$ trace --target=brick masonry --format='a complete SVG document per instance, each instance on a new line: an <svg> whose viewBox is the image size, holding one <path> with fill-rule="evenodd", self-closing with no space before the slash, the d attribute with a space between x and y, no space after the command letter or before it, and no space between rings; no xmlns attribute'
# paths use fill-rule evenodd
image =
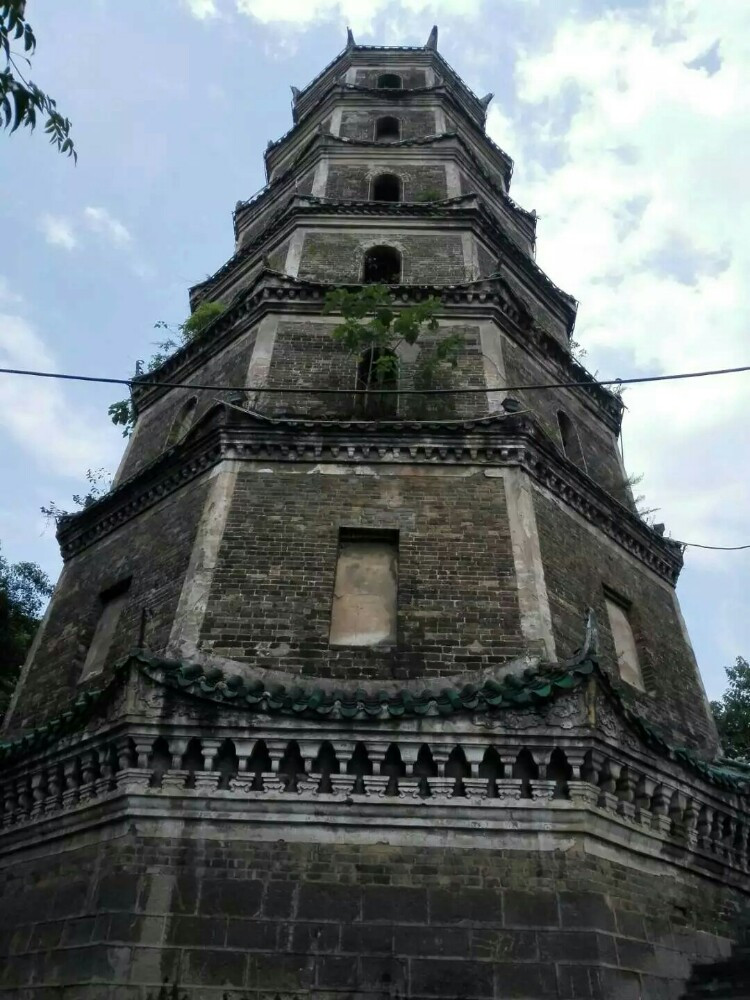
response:
<svg viewBox="0 0 750 1000"><path fill-rule="evenodd" d="M335 324L287 320L279 323L268 378L269 387L313 388L323 386L339 389L355 388L358 359L351 355L331 337ZM456 335L463 339L457 366L443 365L430 377L429 388L483 388L485 380L477 326L445 325L435 334L423 333L400 367L399 386L405 390L426 386L420 365L422 358L431 357L438 339ZM418 419L446 419L483 416L487 410L486 394L476 393L442 397L430 396L402 396L395 403L392 415ZM349 417L360 413L360 404L354 396L304 395L278 393L261 395L257 407L274 415L342 416Z"/></svg>
<svg viewBox="0 0 750 1000"><path fill-rule="evenodd" d="M441 164L418 164L404 161L395 151L384 149L367 166L332 163L329 169L325 195L332 199L369 200L372 179L380 173L394 173L401 178L404 202L415 202L447 198L447 187L445 166Z"/></svg>
<svg viewBox="0 0 750 1000"><path fill-rule="evenodd" d="M410 109L390 103L378 109L372 109L343 112L339 134L343 138L362 140L373 140L376 120L385 116L398 118L401 124L401 140L421 138L436 134L435 110L430 109L422 110Z"/></svg>
<svg viewBox="0 0 750 1000"><path fill-rule="evenodd" d="M613 819L626 833L610 842L597 825L565 836L544 825L494 834L495 850L477 849L481 832L437 823L427 847L415 825L377 827L367 804L343 801L351 822L339 825L318 798L312 824L292 802L287 825L244 815L245 830L205 803L182 813L181 799L163 788L161 820L147 794L92 802L96 821L84 832L76 802L62 814L54 835L22 852L25 800L46 791L28 773L16 788L3 785L4 815L14 822L0 833L0 999L5 1000L165 1000L161 987L189 1000L596 1000L677 1000L698 964L726 957L748 901L723 884L719 854L711 878L689 874L664 838L649 853L628 835L627 809ZM623 689L631 704L682 742L713 752L716 739L670 588L575 513L524 480L509 508L500 470L441 462L393 466L296 464L260 453L209 489L205 478L180 487L69 560L5 739L63 712L74 696L104 590L129 575L133 583L102 673L86 685L106 682L114 661L136 643L146 606L146 646L157 654L166 648L190 564L200 585L187 590L201 654L296 678L374 687L393 681L438 688L445 677L493 671L529 652L518 602L546 628L546 601L559 659L581 646L581 617L590 605L599 613L603 666L617 683L613 645L603 604L604 585L628 601L649 694ZM451 283L473 278L472 237L461 225L349 215L345 226L305 230L298 276L335 283L359 280L365 248L384 241L403 251L405 283ZM397 643L389 648L328 647L330 614L340 528L398 530ZM356 362L330 340L330 325L304 313L299 297L293 315L268 316L254 370L272 386L353 386ZM439 143L396 150L338 145L331 138L327 196L363 200L374 172L391 168L403 177L405 199L447 194L445 156ZM551 441L560 446L557 409L564 408L580 436L586 474L620 503L630 503L613 436L594 411L573 396L529 391L518 395ZM458 367L440 374L447 384L482 387L485 370L479 332L510 384L547 380L548 370L501 330L495 345L484 303L476 299L478 314L463 311L458 326L442 323L439 334L461 330L465 341ZM135 495L142 474L163 452L187 391L170 391L144 409L123 473ZM256 332L238 326L232 342L179 379L243 385L251 364ZM539 323L566 346L567 332L543 280L510 257L498 265ZM347 49L358 85L372 87L393 60L408 89L426 86L428 52L407 56ZM174 691L159 718L147 717L148 733L176 716L220 734L225 710ZM351 401L267 394L253 403L265 413L351 417ZM481 393L444 402L401 402L398 416L439 418L483 415L487 397ZM403 118L405 139L434 131L434 111L400 93L381 104ZM372 96L350 91L340 133L356 141L373 126ZM226 302L252 280L262 264L259 251L210 287ZM283 231L265 246L272 268L285 269L287 245L297 252L300 234ZM273 160L281 177L305 133L298 131ZM266 206L269 218L294 192L285 179ZM487 246L477 251L480 274L494 273L498 260ZM315 166L309 158L296 192L311 193ZM402 361L402 385L413 384L419 357ZM194 414L199 419L218 397L200 392ZM449 746L454 723L430 717ZM250 209L241 238L262 228ZM477 142L457 105L455 127ZM467 159L460 190L476 191ZM496 155L487 149L482 159L491 174ZM60 751L76 754L75 735ZM424 428L427 446L440 434ZM470 822L459 801L450 807Z"/></svg>
<svg viewBox="0 0 750 1000"><path fill-rule="evenodd" d="M481 476L446 478L430 475L380 478L346 475L285 475L281 470L269 474L241 472L226 526L201 635L204 646L220 656L309 677L334 677L348 680L430 678L479 669L499 659L512 658L523 651L508 520L502 481ZM328 640L339 527L367 527L399 530L398 641L395 648L329 648Z"/></svg>
<svg viewBox="0 0 750 1000"><path fill-rule="evenodd" d="M66 565L63 579L52 598L50 614L39 649L31 665L29 678L22 686L11 729L3 734L4 739L65 711L78 690L100 686L115 662L139 643L142 608L148 607L147 640L153 648L163 648L167 642L207 491L206 481L200 480L171 495L149 511L128 523L94 547L83 551ZM126 606L123 611L101 675L97 674L79 687L79 679L100 611L99 594L128 577L132 577Z"/></svg>
<svg viewBox="0 0 750 1000"><path fill-rule="evenodd" d="M612 1000L679 997L694 965L727 955L740 900L709 880L649 874L586 854L578 843L556 852L417 849L384 845L330 845L142 837L134 830L104 846L83 848L33 864L19 863L1 873L0 952L8 955L0 970L0 997L112 997L146 1000L165 982L180 984L180 996L229 1000L353 997L465 1000L570 998ZM88 983L97 983L99 992L85 992Z"/></svg>
<svg viewBox="0 0 750 1000"><path fill-rule="evenodd" d="M139 416L134 438L121 474L121 479L125 480L138 473L161 454L167 445L173 424L187 401L195 397L194 421L199 420L218 399L229 401L241 394L236 390L229 388L225 390L192 392L188 389L173 389L163 394ZM255 341L256 329L239 334L226 349L208 358L198 371L178 378L180 382L233 386L244 386L247 382L247 372Z"/></svg>
<svg viewBox="0 0 750 1000"><path fill-rule="evenodd" d="M358 232L306 232L298 277L337 283L342 282L358 283L361 279L365 251L370 247L382 244L396 247L402 253L402 283L439 283L464 282L468 275L460 233L415 234L405 231L394 233L386 231L379 233L370 231Z"/></svg>
<svg viewBox="0 0 750 1000"><path fill-rule="evenodd" d="M618 445L613 432L590 410L585 407L576 393L563 390L557 393L541 390L527 390L514 393L529 408L556 446L564 453L558 419L558 411L562 410L570 419L578 436L584 460L583 469L590 477L621 503L632 510L632 498L617 451ZM532 356L510 340L503 342L503 354L508 382L513 385L532 385L550 381L550 377Z"/></svg>
<svg viewBox="0 0 750 1000"><path fill-rule="evenodd" d="M378 78L383 74L396 74L401 77L403 89L409 89L422 88L426 86L426 70L404 66L395 67L386 65L370 68L357 68L355 78L355 84L362 87L377 88Z"/></svg>
<svg viewBox="0 0 750 1000"><path fill-rule="evenodd" d="M713 722L707 710L692 650L683 634L672 589L654 578L612 544L600 538L554 501L536 492L534 500L545 578L559 655L571 655L580 643L580 618L577 611L582 605L593 606L598 616L602 649L601 663L617 681L616 658L604 602L604 586L608 587L630 605L628 614L633 627L648 694L644 694L626 684L621 686L638 712L674 734L676 742L698 746L715 753L716 735Z"/></svg>

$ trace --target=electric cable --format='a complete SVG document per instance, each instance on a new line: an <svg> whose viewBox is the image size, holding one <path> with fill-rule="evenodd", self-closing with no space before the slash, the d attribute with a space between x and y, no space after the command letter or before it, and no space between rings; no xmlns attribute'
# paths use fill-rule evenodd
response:
<svg viewBox="0 0 750 1000"><path fill-rule="evenodd" d="M25 376L96 383L146 387L181 388L193 390L309 394L358 394L373 391L366 389L298 388L286 387L212 385L156 381L144 381L142 377L128 379L60 373L0 367L0 374ZM634 384L741 373L750 371L750 366L663 375L623 378L585 382L545 383L498 387L416 390L412 389L376 390L383 394L453 394L483 392L502 392L564 388ZM675 540L679 545L717 551L738 551L750 549L750 544L734 546L717 546Z"/></svg>
<svg viewBox="0 0 750 1000"><path fill-rule="evenodd" d="M369 394L373 389L346 389L323 387L302 388L287 386L236 386L149 380L143 376L136 376L129 379L0 367L0 374L25 376L146 388L182 388L197 391L222 391L319 395L324 394ZM585 388L639 384L742 373L750 371L750 365L729 368L670 374L600 380L512 385L499 387L479 387L424 389L375 389L379 395L452 395L473 393L506 392L569 388Z"/></svg>

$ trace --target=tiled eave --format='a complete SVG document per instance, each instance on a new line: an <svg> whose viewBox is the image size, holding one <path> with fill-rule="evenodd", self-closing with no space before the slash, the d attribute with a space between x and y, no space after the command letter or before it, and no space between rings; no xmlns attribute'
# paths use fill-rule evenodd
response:
<svg viewBox="0 0 750 1000"><path fill-rule="evenodd" d="M460 134L453 132L388 143L339 137L318 131L301 150L294 162L278 177L272 181L252 198L245 202L238 202L234 212L234 225L235 237L250 224L252 216L264 206L265 202L286 186L290 186L290 181L301 172L314 164L325 149L331 146L365 150L376 149L380 151L425 147L451 142L457 143L463 155L499 199L505 204L512 215L517 216L521 228L532 226L528 238L534 239L536 223L536 215L520 207L493 178L480 161L470 146ZM212 280L232 263L233 257L215 273L208 281ZM196 287L202 287L207 282L201 282Z"/></svg>
<svg viewBox="0 0 750 1000"><path fill-rule="evenodd" d="M436 97L446 102L454 113L458 113L476 141L487 146L490 155L503 178L506 188L510 185L514 166L512 158L486 134L482 127L449 89L442 84L426 87L394 91L348 84L333 82L326 93L322 94L317 106L321 118L325 117L329 107L338 100L360 97L381 104L400 101L405 98ZM269 142L264 153L266 176L270 177L283 157L285 148L292 141L310 134L314 126L306 120L296 123L277 140ZM347 141L345 137L332 136Z"/></svg>
<svg viewBox="0 0 750 1000"><path fill-rule="evenodd" d="M427 465L523 469L544 489L567 505L666 581L674 585L682 566L682 546L659 535L564 457L529 416L501 413L471 420L451 421L374 421L271 418L225 403L217 403L196 425L181 444L167 451L148 467L85 510L62 519L57 532L63 557L66 561L225 459L248 462L315 465L326 464L361 466Z"/></svg>
<svg viewBox="0 0 750 1000"><path fill-rule="evenodd" d="M394 56L394 69L398 62L409 60L409 64L414 64L414 56L418 57L417 64L434 64L436 69L443 74L447 82L454 85L460 92L469 112L478 122L483 124L486 118L486 107L438 51L419 46L395 47L350 45L338 54L311 82L301 89L293 104L293 117L296 121L302 119L315 107L330 84L346 72L349 67L357 64L356 55L377 54Z"/></svg>
<svg viewBox="0 0 750 1000"><path fill-rule="evenodd" d="M634 712L598 665L595 648L586 642L578 656L567 662L525 671L522 675L507 674L434 690L414 688L386 691L359 688L301 687L296 682L271 684L259 677L244 677L190 661L167 659L137 648L117 664L107 684L78 695L64 712L18 738L0 744L0 771L17 768L26 759L49 750L62 740L68 742L105 714L109 705L135 671L156 686L170 689L177 698L207 702L213 713L224 708L236 715L283 717L327 724L332 720L348 723L391 723L399 720L482 716L497 717L505 713L524 712L585 691L588 700L597 688L647 753L666 760L686 774L691 774L715 789L745 799L750 788L750 767L739 762L707 762L691 749L670 743L658 729Z"/></svg>

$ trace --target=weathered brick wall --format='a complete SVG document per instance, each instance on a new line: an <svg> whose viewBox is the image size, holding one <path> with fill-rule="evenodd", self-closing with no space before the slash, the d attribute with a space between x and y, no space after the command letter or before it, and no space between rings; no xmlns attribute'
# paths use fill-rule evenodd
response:
<svg viewBox="0 0 750 1000"><path fill-rule="evenodd" d="M359 679L430 677L475 670L523 652L503 481L478 475L445 477L431 475L394 477L288 474L280 467L272 473L240 472L212 584L201 637L218 655L311 677ZM398 643L396 648L329 648L328 639L339 526L399 529L398 612Z"/></svg>
<svg viewBox="0 0 750 1000"><path fill-rule="evenodd" d="M218 400L230 400L241 394L235 389L215 391L211 390L193 392L189 389L172 389L168 391L140 414L136 425L135 436L122 473L121 482L133 476L158 457L165 449L173 423L185 404L194 394L197 398L194 420L198 420ZM187 383L238 386L247 385L247 371L255 341L255 329L241 334L221 352L209 358L198 371L186 377L180 376L179 381Z"/></svg>
<svg viewBox="0 0 750 1000"><path fill-rule="evenodd" d="M355 85L375 88L379 77L384 74L398 74L402 80L402 85L404 89L420 88L426 86L426 71L422 69L403 67L382 66L378 68L358 68L355 77Z"/></svg>
<svg viewBox="0 0 750 1000"><path fill-rule="evenodd" d="M79 690L102 686L113 664L138 644L142 608L149 611L146 636L150 649L163 648L168 639L207 490L207 483L202 480L186 486L68 562L62 584L52 598L51 612L29 674L22 687L8 737L37 725L67 709ZM78 685L85 658L101 609L99 594L132 574L127 603L122 612L103 672Z"/></svg>
<svg viewBox="0 0 750 1000"><path fill-rule="evenodd" d="M269 387L330 388L349 390L355 388L358 361L331 337L335 324L281 321L277 331L267 382ZM445 389L481 388L486 384L477 326L445 326L434 334L424 333L419 338L416 355L400 363L399 386L404 389L425 388ZM473 392L464 394L431 395L403 395L387 412L387 416L417 419L448 419L481 416L487 412L486 393ZM254 406L263 412L279 415L306 415L324 418L333 416L348 417L363 415L362 402L347 393L332 395L266 393L260 395ZM431 357L439 340L454 335L462 337L462 345L456 366L442 364L433 374L425 371L424 360Z"/></svg>
<svg viewBox="0 0 750 1000"><path fill-rule="evenodd" d="M412 364L402 365L399 385L406 388L456 389L460 388L475 389L486 387L486 379L478 326L456 326L444 327L434 335L425 334L420 337L421 353ZM430 419L441 420L479 417L487 414L487 396L485 392L460 394L404 396L400 402L399 414L417 419ZM424 369L420 367L420 357L430 358L438 340L455 334L462 338L462 344L456 366L443 364L425 379Z"/></svg>
<svg viewBox="0 0 750 1000"><path fill-rule="evenodd" d="M427 1000L507 1000L514 997L541 1000L659 1000L679 997L695 963L717 961L737 933L736 916L746 901L715 883L686 876L678 881L585 854L578 843L556 853L396 847L298 844L284 842L156 840L139 837L134 831L102 848L90 847L6 869L1 875L0 940L0 998L55 997L59 1000L139 1000L155 996L165 981L190 1000L292 997Z"/></svg>
<svg viewBox="0 0 750 1000"><path fill-rule="evenodd" d="M311 195L312 191L315 173L315 169L313 168L299 175L297 190L299 194Z"/></svg>
<svg viewBox="0 0 750 1000"><path fill-rule="evenodd" d="M380 235L371 231L361 233L331 232L306 233L299 269L299 277L326 281L355 283L361 281L364 255L368 248L381 244L395 246L402 253L402 283L450 284L465 280L466 272L461 234L416 235L406 231L396 233L385 231Z"/></svg>
<svg viewBox="0 0 750 1000"><path fill-rule="evenodd" d="M268 264L270 268L278 271L285 272L289 241L286 241L268 255Z"/></svg>
<svg viewBox="0 0 750 1000"><path fill-rule="evenodd" d="M357 364L355 359L331 337L335 323L330 325L300 321L282 320L278 326L266 384L272 388L291 386L298 388L320 388L353 389L356 377ZM302 414L321 417L330 416L351 416L353 412L353 397L341 395L300 395L275 393L261 395L254 405L263 412L278 415Z"/></svg>
<svg viewBox="0 0 750 1000"><path fill-rule="evenodd" d="M565 325L545 303L541 298L537 298L527 286L519 280L514 268L510 268L507 262L501 259L501 265L499 269L503 277L524 303L536 322L558 339L561 344L565 345L569 344L569 338Z"/></svg>
<svg viewBox="0 0 750 1000"><path fill-rule="evenodd" d="M397 159L387 160L383 154L375 153L378 158L369 165L355 165L331 164L326 185L326 197L337 199L366 200L370 198L371 179L382 173L394 173L402 179L402 200L415 202L425 200L427 196L436 193L438 200L447 197L447 187L445 167L441 165L402 163Z"/></svg>
<svg viewBox="0 0 750 1000"><path fill-rule="evenodd" d="M498 269L498 264L497 257L488 251L483 244L479 243L478 247L479 269L481 277L485 277L495 273Z"/></svg>
<svg viewBox="0 0 750 1000"><path fill-rule="evenodd" d="M622 504L632 508L632 498L616 451L617 445L613 433L571 393L542 390L524 390L512 393L529 407L546 432L563 454L563 450L557 414L560 409L567 414L577 431L585 462L584 471ZM507 378L510 385L536 384L549 381L549 377L529 355L510 340L506 340L502 346Z"/></svg>
<svg viewBox="0 0 750 1000"><path fill-rule="evenodd" d="M390 103L377 110L373 109L343 112L339 133L341 137L358 140L373 140L375 136L375 124L377 119L385 116L399 118L401 125L401 140L407 140L434 135L436 131L434 110L407 108L395 103Z"/></svg>
<svg viewBox="0 0 750 1000"><path fill-rule="evenodd" d="M603 667L618 681L616 657L604 601L604 585L630 603L629 616L635 633L639 657L650 693L644 694L627 685L622 688L640 714L673 732L677 742L716 751L716 730L708 712L693 655L683 635L671 590L655 580L644 568L578 522L561 506L537 492L534 498L545 578L559 658L570 655L581 645L581 612L588 607L594 607L600 627Z"/></svg>

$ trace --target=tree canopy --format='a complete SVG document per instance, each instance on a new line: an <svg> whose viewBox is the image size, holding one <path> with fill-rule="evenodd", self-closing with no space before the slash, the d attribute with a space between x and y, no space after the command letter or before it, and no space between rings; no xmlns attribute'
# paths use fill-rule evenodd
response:
<svg viewBox="0 0 750 1000"><path fill-rule="evenodd" d="M36 49L36 39L33 31L25 16L26 0L0 0L0 52L5 58L5 66L0 71L0 126L12 133L22 126L33 131L37 123L37 115L44 116L44 130L51 144L55 145L60 152L72 157L77 162L77 155L70 134L71 122L57 110L56 101L24 75L31 66L30 58Z"/></svg>
<svg viewBox="0 0 750 1000"><path fill-rule="evenodd" d="M0 720L7 708L14 687L39 623L43 606L53 590L49 578L37 564L29 562L8 563L0 550Z"/></svg>
<svg viewBox="0 0 750 1000"><path fill-rule="evenodd" d="M734 665L726 668L729 685L720 701L711 702L711 706L716 722L725 755L730 758L750 760L750 663L744 658L738 655Z"/></svg>

